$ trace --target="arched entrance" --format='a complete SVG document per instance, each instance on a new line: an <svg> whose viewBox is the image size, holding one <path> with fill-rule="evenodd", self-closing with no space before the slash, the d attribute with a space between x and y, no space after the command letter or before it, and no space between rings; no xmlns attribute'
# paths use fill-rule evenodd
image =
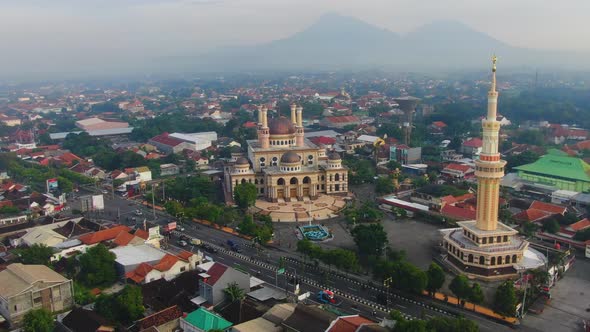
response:
<svg viewBox="0 0 590 332"><path fill-rule="evenodd" d="M277 181L277 199L283 199L285 196L284 188L285 184L285 180L283 178L279 178Z"/></svg>
<svg viewBox="0 0 590 332"><path fill-rule="evenodd" d="M297 190L298 180L296 177L292 177L290 180L289 195L290 198L294 198L298 196L297 194Z"/></svg>
<svg viewBox="0 0 590 332"><path fill-rule="evenodd" d="M308 176L307 176L303 178L303 196L312 196L310 195L311 187L311 178Z"/></svg>

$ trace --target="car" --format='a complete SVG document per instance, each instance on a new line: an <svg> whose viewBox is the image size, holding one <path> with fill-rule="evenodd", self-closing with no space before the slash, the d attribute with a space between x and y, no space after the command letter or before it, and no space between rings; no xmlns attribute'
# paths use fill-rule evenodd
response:
<svg viewBox="0 0 590 332"><path fill-rule="evenodd" d="M218 252L217 249L208 245L203 245L203 250L204 250L211 253L216 253Z"/></svg>
<svg viewBox="0 0 590 332"><path fill-rule="evenodd" d="M181 232L184 232L185 230L185 228L181 225L177 225L177 230Z"/></svg>
<svg viewBox="0 0 590 332"><path fill-rule="evenodd" d="M180 235L179 239L181 240L188 241L186 242L190 241L190 238L188 236L184 235Z"/></svg>
<svg viewBox="0 0 590 332"><path fill-rule="evenodd" d="M140 210L138 209L134 211L135 215L139 216L143 215L143 212Z"/></svg>
<svg viewBox="0 0 590 332"><path fill-rule="evenodd" d="M181 240L178 241L177 244L182 247L184 247L188 245L188 243L186 241L181 239Z"/></svg>
<svg viewBox="0 0 590 332"><path fill-rule="evenodd" d="M102 190L102 194L108 194L108 191L106 190Z"/></svg>

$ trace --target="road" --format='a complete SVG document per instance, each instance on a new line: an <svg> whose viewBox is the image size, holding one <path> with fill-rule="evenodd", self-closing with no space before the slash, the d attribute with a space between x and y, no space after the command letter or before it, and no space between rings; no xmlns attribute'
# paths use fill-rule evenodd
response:
<svg viewBox="0 0 590 332"><path fill-rule="evenodd" d="M279 287L286 288L292 292L295 286L291 284L286 284L287 280L296 277L300 280L301 293L308 291L315 295L319 290L328 289L334 291L342 303L337 309L352 314L358 313L370 316L376 311L376 317L381 318L391 310L399 310L408 319L422 318L426 319L438 316L445 316L454 317L458 311L464 316L476 322L479 326L481 331L508 331L512 328L484 318L478 315L465 310L457 311L455 307L439 303L433 303L422 298L412 298L393 292L387 294L386 290L356 276L348 275L335 271L327 271L321 267L306 265L296 259L297 255L287 252L270 249L260 251L247 241L221 231L200 225L186 228L183 234L190 237L198 238L217 249L218 253L204 253L208 256L226 265L242 268L259 278L271 284L277 283ZM275 275L280 257L286 257L286 276L280 276L275 282ZM230 239L238 244L243 252L237 253L229 250L225 244ZM537 331L529 328L522 327L526 331ZM176 243L176 238L172 237L171 243ZM385 306L389 297L389 307ZM192 250L199 249L193 246Z"/></svg>
<svg viewBox="0 0 590 332"><path fill-rule="evenodd" d="M229 266L242 268L262 280L293 292L294 288L288 281L296 276L300 283L300 294L310 291L314 300L318 291L326 289L334 291L341 304L337 309L352 314L357 313L372 316L374 310L377 318L382 318L391 310L398 310L408 319L422 318L426 319L437 316L445 316L454 317L459 313L477 323L482 331L509 331L509 327L484 318L467 310L460 310L454 306L432 301L424 297L413 297L393 291L389 291L371 281L369 276L361 276L342 273L325 267L302 262L300 254L279 248L269 247L263 249L257 248L250 242L219 230L198 224L188 224L183 234L190 237L197 238L218 249L218 253L205 253L215 260ZM163 225L172 219L168 214L157 211L155 221L152 210L133 200L128 200L116 195L113 200L110 194L105 194L105 211L97 216L98 219L115 221L119 214L119 222L133 226L141 224L144 218L151 222ZM275 280L275 274L281 257L285 258L286 273ZM237 254L227 248L226 244L229 239L239 244L242 252ZM100 188L86 192L81 192L80 195L100 192ZM521 325L520 330L531 331L539 331ZM176 236L170 239L171 246L176 244ZM142 211L142 216L135 216L136 209ZM199 249L193 247L194 252ZM131 220L135 217L136 221Z"/></svg>

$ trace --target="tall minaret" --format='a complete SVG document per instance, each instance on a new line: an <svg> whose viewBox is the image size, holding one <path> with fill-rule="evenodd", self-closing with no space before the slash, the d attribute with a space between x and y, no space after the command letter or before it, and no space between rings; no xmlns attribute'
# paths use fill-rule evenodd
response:
<svg viewBox="0 0 590 332"><path fill-rule="evenodd" d="M296 131L295 135L296 141L296 145L297 147L301 147L305 146L304 139L304 130L302 117L303 107L300 106L296 108Z"/></svg>
<svg viewBox="0 0 590 332"><path fill-rule="evenodd" d="M270 138L268 123L267 110L268 112L266 105L261 106L263 107L259 107L259 120L260 126L258 132L258 140L261 148L268 148L270 144L269 143L269 136Z"/></svg>
<svg viewBox="0 0 590 332"><path fill-rule="evenodd" d="M483 146L478 160L475 161L476 169L475 174L478 180L477 203L477 212L476 227L482 230L495 230L497 227L498 219L500 182L504 175L504 168L506 161L500 159L500 154L498 151L500 123L497 120L497 105L498 93L496 90L496 66L497 58L493 55L492 62L492 81L490 90L488 93L488 98L487 117L482 121L483 135Z"/></svg>

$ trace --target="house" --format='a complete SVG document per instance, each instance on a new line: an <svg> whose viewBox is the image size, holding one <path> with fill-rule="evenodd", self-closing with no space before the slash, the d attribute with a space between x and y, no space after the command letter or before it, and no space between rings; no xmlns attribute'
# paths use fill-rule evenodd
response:
<svg viewBox="0 0 590 332"><path fill-rule="evenodd" d="M565 230L576 233L580 231L586 230L586 229L590 228L590 220L586 218L583 219L570 225L569 224L566 228L565 226Z"/></svg>
<svg viewBox="0 0 590 332"><path fill-rule="evenodd" d="M79 307L69 312L67 315L57 322L58 330L66 332L115 332L115 327L107 319L100 315L95 311Z"/></svg>
<svg viewBox="0 0 590 332"><path fill-rule="evenodd" d="M138 284L148 283L162 278L168 280L174 279L178 275L187 271L194 270L200 261L200 256L187 251L183 251L175 255L167 253L156 263L152 264L145 262L138 265L135 269L125 273L125 277Z"/></svg>
<svg viewBox="0 0 590 332"><path fill-rule="evenodd" d="M449 204L442 206L440 213L444 216L456 220L476 220L476 210L454 206Z"/></svg>
<svg viewBox="0 0 590 332"><path fill-rule="evenodd" d="M127 226L122 225L118 225L109 229L102 230L81 236L79 240L83 243L90 246L92 245L96 245L103 242L112 241L122 232L128 232L132 229Z"/></svg>
<svg viewBox="0 0 590 332"><path fill-rule="evenodd" d="M227 331L232 327L232 323L226 320L222 317L201 307L198 309L190 313L185 317L180 319L180 328L185 332L206 332L214 329L218 330Z"/></svg>
<svg viewBox="0 0 590 332"><path fill-rule="evenodd" d="M299 332L324 332L329 328L331 324L338 316L334 313L324 310L318 306L297 304L293 313L286 320L282 322L282 326L288 331Z"/></svg>
<svg viewBox="0 0 590 332"><path fill-rule="evenodd" d="M441 135L445 132L444 131L447 126L444 122L440 121L435 121L430 125L428 126L428 130L431 135Z"/></svg>
<svg viewBox="0 0 590 332"><path fill-rule="evenodd" d="M348 316L340 316L333 320L328 328L325 332L354 332L361 331L361 327L374 327L378 329L375 331L389 331L389 330L366 318L358 315L350 315ZM373 331L373 329L370 330Z"/></svg>
<svg viewBox="0 0 590 332"><path fill-rule="evenodd" d="M566 207L555 204L547 203L535 200L530 204L532 205L528 208L530 209L534 209L542 211L551 214L559 214L563 216L567 212L567 208Z"/></svg>
<svg viewBox="0 0 590 332"><path fill-rule="evenodd" d="M68 238L50 229L43 227L38 227L32 229L24 235L21 239L21 243L26 245L30 247L36 244L51 247L55 246L63 242Z"/></svg>
<svg viewBox="0 0 590 332"><path fill-rule="evenodd" d="M136 270L141 264L148 264L152 266L160 262L167 254L165 251L145 244L132 246L123 246L111 249L109 250L116 255L115 264L118 273L123 276L132 271Z"/></svg>
<svg viewBox="0 0 590 332"><path fill-rule="evenodd" d="M350 116L330 116L326 117L319 122L323 126L333 128L343 128L347 126L353 125L357 125L361 124L361 120L356 116L348 115Z"/></svg>
<svg viewBox="0 0 590 332"><path fill-rule="evenodd" d="M406 145L402 144L393 144L389 146L389 160L393 160L403 165L414 164L421 162L422 157L421 153L422 153L421 147L416 147L412 148Z"/></svg>
<svg viewBox="0 0 590 332"><path fill-rule="evenodd" d="M13 326L20 323L25 314L31 310L43 308L53 312L63 311L69 308L73 305L73 282L44 265L24 265L20 263L14 263L7 266L6 269L0 272L0 314Z"/></svg>
<svg viewBox="0 0 590 332"><path fill-rule="evenodd" d="M183 315L183 312L178 305L174 305L139 320L135 324L139 330L139 331L143 331L149 328L155 327L158 331L162 332L167 331L175 331L179 328L180 324L180 319Z"/></svg>
<svg viewBox="0 0 590 332"><path fill-rule="evenodd" d="M475 170L471 166L463 164L451 163L446 166L441 172L445 176L455 179L464 179L473 178L475 174Z"/></svg>
<svg viewBox="0 0 590 332"><path fill-rule="evenodd" d="M204 150L212 146L213 142L217 141L218 137L216 132L202 132L198 133L173 133L168 136L174 138L175 138L180 140L191 144L190 150L199 151Z"/></svg>
<svg viewBox="0 0 590 332"><path fill-rule="evenodd" d="M465 154L469 156L474 155L479 155L481 151L483 144L483 143L482 139L478 138L471 138L471 139L464 141L461 146L460 151L460 152Z"/></svg>
<svg viewBox="0 0 590 332"><path fill-rule="evenodd" d="M284 330L281 325L283 321L290 317L294 311L296 305L293 303L279 303L281 304L276 304L269 309L260 317L239 324L232 327L232 332L281 332Z"/></svg>
<svg viewBox="0 0 590 332"><path fill-rule="evenodd" d="M136 167L134 170L136 176L136 180L138 180L141 182L147 182L152 180L152 174L150 169L146 166L142 166L140 167Z"/></svg>
<svg viewBox="0 0 590 332"><path fill-rule="evenodd" d="M164 164L160 165L160 175L163 176L167 176L179 174L179 168L177 165L169 163L170 164Z"/></svg>
<svg viewBox="0 0 590 332"><path fill-rule="evenodd" d="M198 305L205 303L212 305L217 305L225 299L225 295L223 291L230 283L237 283L239 287L249 292L250 288L250 276L247 274L217 262L209 267L207 271L200 274L202 279L199 282L200 297L199 295L196 300Z"/></svg>

